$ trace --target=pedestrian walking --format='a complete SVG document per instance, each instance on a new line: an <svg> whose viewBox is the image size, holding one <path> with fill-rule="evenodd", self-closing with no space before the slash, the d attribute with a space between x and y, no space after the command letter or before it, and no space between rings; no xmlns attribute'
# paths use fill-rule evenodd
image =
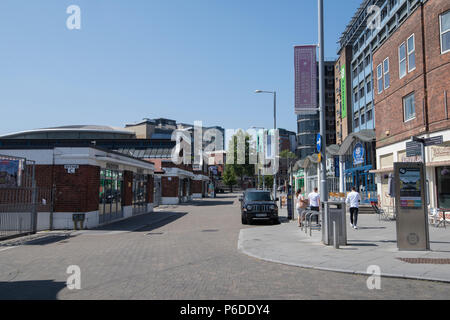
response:
<svg viewBox="0 0 450 320"><path fill-rule="evenodd" d="M359 208L359 206L361 199L360 194L357 192L355 187L352 187L352 192L349 193L346 200L346 204L349 205L350 209L350 223L351 225L355 230L358 229L357 224Z"/></svg>
<svg viewBox="0 0 450 320"><path fill-rule="evenodd" d="M308 202L305 198L303 194L303 189L302 189L298 191L297 191L296 195L297 205L296 203L296 208L298 216L298 221L299 227L302 227L303 222L305 218L306 209Z"/></svg>
<svg viewBox="0 0 450 320"><path fill-rule="evenodd" d="M320 196L318 192L318 188L316 187L313 192L312 192L308 195L308 199L311 211L315 211L320 212ZM315 216L314 219L317 221L315 221L318 225L318 216Z"/></svg>

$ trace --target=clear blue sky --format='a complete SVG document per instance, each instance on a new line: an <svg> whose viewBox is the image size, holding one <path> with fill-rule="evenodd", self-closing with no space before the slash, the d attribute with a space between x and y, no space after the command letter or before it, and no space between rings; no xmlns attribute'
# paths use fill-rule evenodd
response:
<svg viewBox="0 0 450 320"><path fill-rule="evenodd" d="M272 128L272 96L253 94L255 89L278 91L278 126L296 131L296 120L293 107L294 98L293 45L317 43L317 0L131 0L1 0L0 5L0 104L2 112L0 134L36 128L74 124L95 124L120 126L147 118L171 118L188 124L201 119L206 126L217 125L232 129L260 126ZM335 58L338 38L362 0L325 0L326 56ZM73 3L81 7L81 31L66 29L66 8Z"/></svg>

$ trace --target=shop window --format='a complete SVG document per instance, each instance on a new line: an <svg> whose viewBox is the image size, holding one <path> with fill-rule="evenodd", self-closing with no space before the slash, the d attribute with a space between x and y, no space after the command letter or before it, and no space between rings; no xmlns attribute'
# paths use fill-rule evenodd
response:
<svg viewBox="0 0 450 320"><path fill-rule="evenodd" d="M450 209L450 167L438 167L439 168L436 168L437 186L436 184L438 199L438 207L441 208L446 209Z"/></svg>
<svg viewBox="0 0 450 320"><path fill-rule="evenodd" d="M441 50L441 54L444 54L450 52L450 10L440 15L440 30Z"/></svg>
<svg viewBox="0 0 450 320"><path fill-rule="evenodd" d="M122 205L123 183L123 177L122 172L114 170L102 169L100 173L99 208L99 215L100 223L117 219L122 217Z"/></svg>

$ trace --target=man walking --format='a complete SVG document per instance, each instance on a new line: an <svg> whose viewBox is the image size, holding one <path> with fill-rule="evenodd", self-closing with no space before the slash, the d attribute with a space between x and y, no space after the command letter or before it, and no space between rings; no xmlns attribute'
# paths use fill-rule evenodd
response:
<svg viewBox="0 0 450 320"><path fill-rule="evenodd" d="M309 203L311 211L315 211L320 212L320 196L318 193L318 188L316 187L313 192L311 192L308 196ZM319 221L318 216L314 216L315 222L318 224Z"/></svg>
<svg viewBox="0 0 450 320"><path fill-rule="evenodd" d="M361 200L360 194L357 192L355 187L352 187L352 192L349 193L346 200L346 204L350 206L350 217L351 225L355 230L358 229L357 224L358 214L359 208L359 204Z"/></svg>

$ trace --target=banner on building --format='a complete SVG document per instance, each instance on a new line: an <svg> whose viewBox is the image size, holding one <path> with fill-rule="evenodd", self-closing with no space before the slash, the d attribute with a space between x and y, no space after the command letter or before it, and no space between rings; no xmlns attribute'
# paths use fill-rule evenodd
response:
<svg viewBox="0 0 450 320"><path fill-rule="evenodd" d="M347 105L346 86L346 72L345 63L341 68L340 73L341 71L341 115L342 119L346 118L347 116Z"/></svg>
<svg viewBox="0 0 450 320"><path fill-rule="evenodd" d="M19 167L20 161L18 160L0 160L0 187L14 187L18 186Z"/></svg>
<svg viewBox="0 0 450 320"><path fill-rule="evenodd" d="M316 57L317 45L309 45L307 46L295 46L294 50L295 70L295 112L297 115L314 114L318 111L309 110L318 108L317 97L317 68Z"/></svg>

